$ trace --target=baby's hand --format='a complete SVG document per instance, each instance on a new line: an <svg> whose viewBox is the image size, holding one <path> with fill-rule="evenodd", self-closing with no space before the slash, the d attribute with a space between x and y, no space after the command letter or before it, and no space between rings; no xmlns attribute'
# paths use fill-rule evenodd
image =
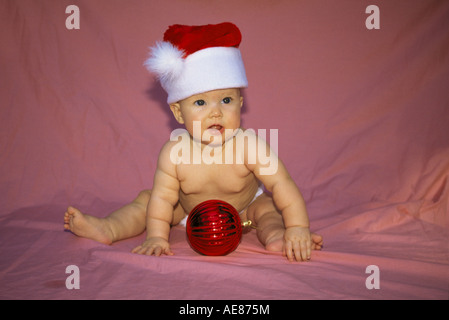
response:
<svg viewBox="0 0 449 320"><path fill-rule="evenodd" d="M310 230L306 227L295 226L287 228L284 234L284 241L283 252L284 256L286 255L289 261L294 261L294 257L298 261L305 261L310 260L311 255L312 245Z"/></svg>
<svg viewBox="0 0 449 320"><path fill-rule="evenodd" d="M172 255L173 255L173 253L170 248L169 242L163 238L155 237L154 238L150 238L145 241L142 245L138 246L132 250L132 253L134 253L146 255L151 255L160 256L161 254Z"/></svg>

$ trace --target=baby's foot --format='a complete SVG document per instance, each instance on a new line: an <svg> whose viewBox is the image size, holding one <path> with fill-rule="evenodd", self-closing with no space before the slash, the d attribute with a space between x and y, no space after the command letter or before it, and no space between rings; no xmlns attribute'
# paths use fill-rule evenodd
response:
<svg viewBox="0 0 449 320"><path fill-rule="evenodd" d="M73 207L69 207L65 213L64 218L64 228L71 231L73 233L78 236L94 240L101 243L108 244L112 244L113 236L112 232L104 219L99 218L81 213L79 210Z"/></svg>
<svg viewBox="0 0 449 320"><path fill-rule="evenodd" d="M273 251L278 252L282 251L283 247L284 240L283 238L285 229L281 228L274 230L268 236L265 242L265 249L268 251Z"/></svg>
<svg viewBox="0 0 449 320"><path fill-rule="evenodd" d="M269 236L266 241L265 248L267 251L271 251L280 252L283 250L284 238L284 234L285 230L281 230L277 229L279 230L273 231L272 235ZM312 243L312 250L320 250L323 246L323 240L322 236L314 233L311 233Z"/></svg>
<svg viewBox="0 0 449 320"><path fill-rule="evenodd" d="M313 233L311 233L312 243L312 250L321 250L323 246L323 237L321 235Z"/></svg>

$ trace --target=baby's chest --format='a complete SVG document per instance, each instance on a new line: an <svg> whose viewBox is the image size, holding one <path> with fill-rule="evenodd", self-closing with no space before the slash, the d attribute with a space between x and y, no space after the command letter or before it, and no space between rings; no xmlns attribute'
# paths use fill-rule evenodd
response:
<svg viewBox="0 0 449 320"><path fill-rule="evenodd" d="M232 193L241 191L248 182L248 178L251 173L244 165L228 164L213 164L203 165L183 165L178 168L178 175L181 185L181 189L185 194L214 192L218 191L226 193Z"/></svg>

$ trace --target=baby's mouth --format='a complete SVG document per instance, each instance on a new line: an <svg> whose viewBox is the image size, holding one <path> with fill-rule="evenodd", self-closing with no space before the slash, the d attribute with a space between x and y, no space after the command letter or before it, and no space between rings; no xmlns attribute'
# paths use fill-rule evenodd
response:
<svg viewBox="0 0 449 320"><path fill-rule="evenodd" d="M215 124L210 126L209 125L208 130L211 129L215 129L210 133L213 134L213 131L216 130L221 134L223 133L224 129L224 127L218 124Z"/></svg>

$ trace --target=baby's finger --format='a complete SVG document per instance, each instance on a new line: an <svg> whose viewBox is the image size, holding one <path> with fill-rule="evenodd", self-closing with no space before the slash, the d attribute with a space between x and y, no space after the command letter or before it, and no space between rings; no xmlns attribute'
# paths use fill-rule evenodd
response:
<svg viewBox="0 0 449 320"><path fill-rule="evenodd" d="M312 244L310 240L309 239L306 243L307 255L307 260L310 260L311 258L311 256Z"/></svg>
<svg viewBox="0 0 449 320"><path fill-rule="evenodd" d="M153 251L152 253L156 256L160 256L162 252L162 248L159 246L155 247L157 248L153 248L155 249L151 251Z"/></svg>
<svg viewBox="0 0 449 320"><path fill-rule="evenodd" d="M142 248L140 249L138 253L144 255L152 255L153 249L152 247L148 247L142 246Z"/></svg>
<svg viewBox="0 0 449 320"><path fill-rule="evenodd" d="M293 250L296 260L297 261L301 261L301 249L300 244L299 242L295 242L293 245Z"/></svg>
<svg viewBox="0 0 449 320"><path fill-rule="evenodd" d="M288 241L285 245L285 252L287 257L289 261L293 261L294 259L293 254L294 256L293 252L292 245L290 241Z"/></svg>
<svg viewBox="0 0 449 320"><path fill-rule="evenodd" d="M136 252L137 254L146 255L151 255L151 250L153 249L144 246L140 246L142 247Z"/></svg>
<svg viewBox="0 0 449 320"><path fill-rule="evenodd" d="M147 250L144 246L140 246L134 249L134 253L138 254L145 255Z"/></svg>
<svg viewBox="0 0 449 320"><path fill-rule="evenodd" d="M143 246L138 245L140 246L138 246L131 250L133 251L130 252L134 253L138 253L138 252L141 248Z"/></svg>
<svg viewBox="0 0 449 320"><path fill-rule="evenodd" d="M310 251L308 249L307 241L301 241L300 248L301 246L301 257L302 261L306 261L310 259Z"/></svg>

